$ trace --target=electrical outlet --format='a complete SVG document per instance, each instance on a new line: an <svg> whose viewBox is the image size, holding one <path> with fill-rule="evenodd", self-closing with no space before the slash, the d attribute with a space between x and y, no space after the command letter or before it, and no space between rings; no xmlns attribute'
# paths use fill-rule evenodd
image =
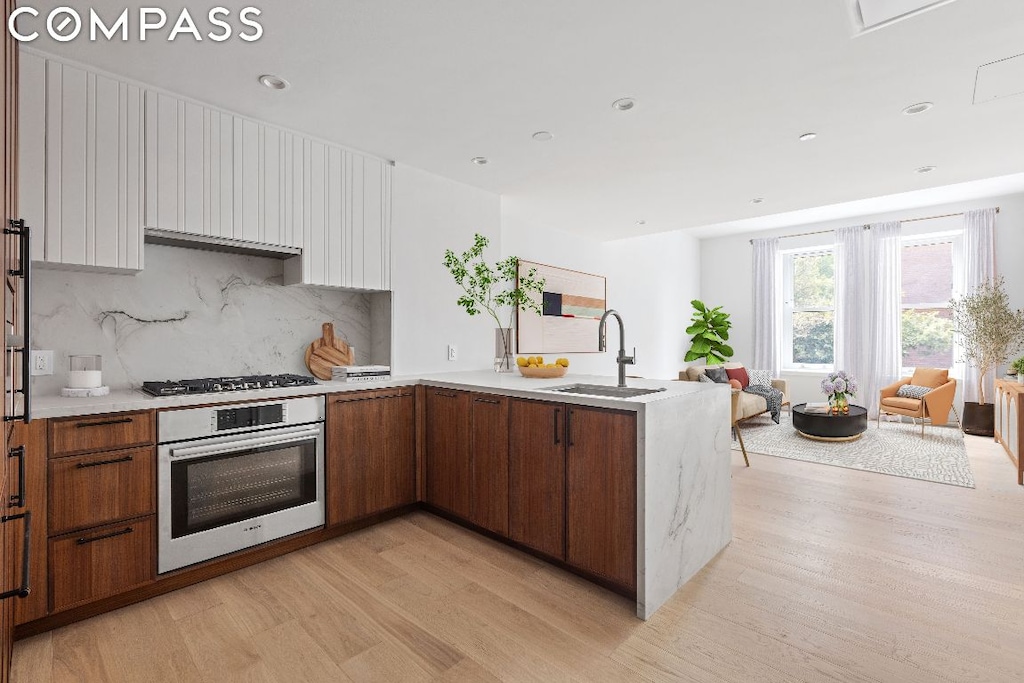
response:
<svg viewBox="0 0 1024 683"><path fill-rule="evenodd" d="M51 350L32 350L31 355L31 376L50 375L54 375L54 352Z"/></svg>
<svg viewBox="0 0 1024 683"><path fill-rule="evenodd" d="M457 357L457 349L455 345L449 344L447 348L447 355L448 361L456 361Z"/></svg>

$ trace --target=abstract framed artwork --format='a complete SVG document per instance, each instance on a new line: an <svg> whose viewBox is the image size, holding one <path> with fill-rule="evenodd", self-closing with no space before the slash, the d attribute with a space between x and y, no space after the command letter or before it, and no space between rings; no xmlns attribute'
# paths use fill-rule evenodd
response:
<svg viewBox="0 0 1024 683"><path fill-rule="evenodd" d="M539 316L531 311L517 311L517 353L573 353L598 352L598 333L599 321L606 307L606 277L522 260L519 264L519 277L535 268L538 277L545 282L542 295L531 295L543 309Z"/></svg>

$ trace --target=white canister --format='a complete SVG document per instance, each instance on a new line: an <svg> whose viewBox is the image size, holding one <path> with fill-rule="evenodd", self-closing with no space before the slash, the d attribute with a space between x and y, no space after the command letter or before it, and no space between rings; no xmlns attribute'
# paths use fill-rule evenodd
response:
<svg viewBox="0 0 1024 683"><path fill-rule="evenodd" d="M69 359L70 363L68 388L96 388L102 386L102 357L98 355L72 355Z"/></svg>

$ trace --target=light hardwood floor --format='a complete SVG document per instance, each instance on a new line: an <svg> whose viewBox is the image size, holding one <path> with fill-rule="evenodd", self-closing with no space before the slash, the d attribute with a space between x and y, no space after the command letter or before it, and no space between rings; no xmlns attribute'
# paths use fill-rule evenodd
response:
<svg viewBox="0 0 1024 683"><path fill-rule="evenodd" d="M734 451L734 541L646 624L634 618L632 602L433 516L420 512L133 606L15 644L14 683L70 681L475 681L870 681L912 683L955 681L1024 681L1024 487L1016 487L1013 466L992 441L968 436L968 450L978 489L972 490L757 455L748 470Z"/></svg>

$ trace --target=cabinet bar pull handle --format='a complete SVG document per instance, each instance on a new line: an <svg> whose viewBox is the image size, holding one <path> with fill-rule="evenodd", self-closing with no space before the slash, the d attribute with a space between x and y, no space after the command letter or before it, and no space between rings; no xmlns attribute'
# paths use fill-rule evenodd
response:
<svg viewBox="0 0 1024 683"><path fill-rule="evenodd" d="M559 417L561 410L560 408L555 408L553 412L554 424L553 430L554 436L554 444L558 446L561 442L559 432Z"/></svg>
<svg viewBox="0 0 1024 683"><path fill-rule="evenodd" d="M90 462L81 462L76 465L76 468L83 469L106 465L133 461L133 456L129 455L121 458Z"/></svg>
<svg viewBox="0 0 1024 683"><path fill-rule="evenodd" d="M31 419L31 361L30 318L31 296L31 265L30 228L25 223L24 219L12 220L11 218L2 233L16 235L20 237L18 269L8 269L8 275L22 278L21 292L23 297L22 313L23 323L20 348L13 350L21 353L21 388L13 390L13 393L21 393L23 397L22 415L4 415L3 421L7 422L20 420L28 424Z"/></svg>
<svg viewBox="0 0 1024 683"><path fill-rule="evenodd" d="M451 398L455 398L456 396L454 393L450 392L438 391L434 391L435 395L445 397Z"/></svg>
<svg viewBox="0 0 1024 683"><path fill-rule="evenodd" d="M10 449L8 455L9 459L15 457L19 459L19 465L18 469L19 477L19 486L18 493L10 496L8 503L8 507L25 507L26 486L25 477L25 446L21 445Z"/></svg>
<svg viewBox="0 0 1024 683"><path fill-rule="evenodd" d="M482 403L498 405L500 402L499 400L483 398L476 398L474 402Z"/></svg>
<svg viewBox="0 0 1024 683"><path fill-rule="evenodd" d="M84 428L124 424L133 422L133 418L129 418L125 418L113 419L109 420L92 422L80 422L76 424L76 428Z"/></svg>
<svg viewBox="0 0 1024 683"><path fill-rule="evenodd" d="M78 538L76 542L77 545L83 545L94 542L120 536L132 533L134 531L133 527L127 527L121 530L91 538Z"/></svg>
<svg viewBox="0 0 1024 683"><path fill-rule="evenodd" d="M410 393L400 393L396 394L392 394L367 397L345 398L336 399L334 403L347 403L372 400L383 399L407 397L413 395Z"/></svg>
<svg viewBox="0 0 1024 683"><path fill-rule="evenodd" d="M571 424L571 419L573 412L572 408L567 409L566 422L566 429L568 437L568 446L574 446L573 434Z"/></svg>
<svg viewBox="0 0 1024 683"><path fill-rule="evenodd" d="M30 592L30 564L31 552L30 548L31 540L31 510L26 512L14 515L0 517L0 524L19 519L24 519L24 534L22 564L22 582L19 588L0 593L0 600L5 600L12 597L24 598L28 596Z"/></svg>

